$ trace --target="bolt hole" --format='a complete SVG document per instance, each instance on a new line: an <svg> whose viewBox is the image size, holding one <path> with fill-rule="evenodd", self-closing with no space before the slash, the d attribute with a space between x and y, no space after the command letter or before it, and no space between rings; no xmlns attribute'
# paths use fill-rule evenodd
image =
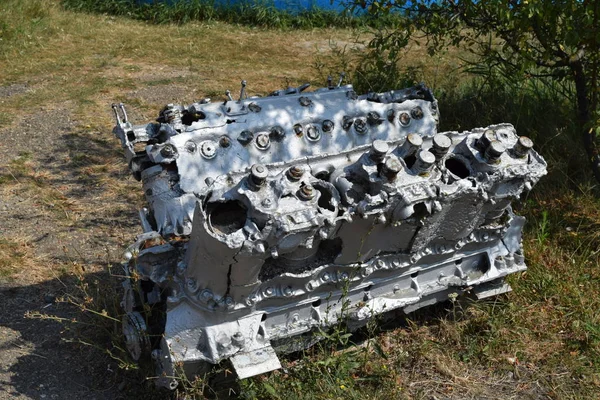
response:
<svg viewBox="0 0 600 400"><path fill-rule="evenodd" d="M462 161L458 159L453 157L454 158L449 158L445 161L445 165L448 170L453 174L457 176L461 179L463 179L470 176L470 171Z"/></svg>
<svg viewBox="0 0 600 400"><path fill-rule="evenodd" d="M321 180L328 181L330 176L330 175L329 171L325 170L319 172L314 175L316 178Z"/></svg>
<svg viewBox="0 0 600 400"><path fill-rule="evenodd" d="M262 322L266 321L268 316L267 313L264 313L261 318L261 320Z"/></svg>
<svg viewBox="0 0 600 400"><path fill-rule="evenodd" d="M412 155L405 157L404 160L407 167L407 168L411 169L414 164L416 160L416 156L415 155Z"/></svg>
<svg viewBox="0 0 600 400"><path fill-rule="evenodd" d="M314 307L319 307L321 304L321 299L318 299L314 301L313 300L312 305Z"/></svg>
<svg viewBox="0 0 600 400"><path fill-rule="evenodd" d="M412 279L413 278L417 278L419 274L419 271L417 271L415 272L410 275Z"/></svg>
<svg viewBox="0 0 600 400"><path fill-rule="evenodd" d="M206 118L206 115L202 112L198 112L192 113L185 111L181 118L182 123L187 126L191 125L195 122L202 120Z"/></svg>
<svg viewBox="0 0 600 400"><path fill-rule="evenodd" d="M373 287L373 285L371 284L364 288L364 291L367 292L371 291Z"/></svg>
<svg viewBox="0 0 600 400"><path fill-rule="evenodd" d="M462 264L463 260L462 258L455 261L456 266L457 265L458 265Z"/></svg>

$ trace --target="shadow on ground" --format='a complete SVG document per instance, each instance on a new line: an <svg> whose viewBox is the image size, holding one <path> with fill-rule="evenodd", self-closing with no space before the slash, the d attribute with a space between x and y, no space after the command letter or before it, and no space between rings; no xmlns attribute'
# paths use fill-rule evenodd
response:
<svg viewBox="0 0 600 400"><path fill-rule="evenodd" d="M85 284L72 277L59 278L28 286L0 286L0 352L0 399L92 399L169 398L171 394L155 391L152 383L144 378L139 371L126 371L119 369L119 362L108 356L105 350L109 350L117 355L122 355L112 343L110 336L119 332L111 332L111 323L95 324L95 318L85 317L77 306L55 300L73 293L88 282L87 288L92 291L107 284L119 284L118 279L105 272L87 274ZM74 320L93 324L89 326L72 323ZM114 323L114 330L120 330L120 324ZM71 340L87 342L91 345L73 342Z"/></svg>

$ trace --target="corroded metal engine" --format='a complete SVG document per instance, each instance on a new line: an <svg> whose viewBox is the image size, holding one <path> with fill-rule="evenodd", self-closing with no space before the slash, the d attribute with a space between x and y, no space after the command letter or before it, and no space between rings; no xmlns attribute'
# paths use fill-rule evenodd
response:
<svg viewBox="0 0 600 400"><path fill-rule="evenodd" d="M244 81L239 99L213 103L206 99L188 106L167 105L154 123L131 125L122 104L113 106L117 122L114 132L121 140L131 171L142 182L149 207L139 211L144 232L127 252L124 331L128 348L135 359L151 354L161 369L160 385L175 387L174 366L193 376L203 366L229 359L241 379L281 367L276 352L294 351L311 345L316 339L310 333L344 320L352 328L363 325L374 316L396 310L409 312L467 291L481 298L510 291L503 277L526 269L521 244L522 217L512 214L511 201L530 189L546 172L546 162L532 149L531 139L517 136L511 124L501 124L465 132L437 133L438 106L431 92L422 85L408 89L357 96L351 85L333 85L303 94L308 85L277 91L266 97L246 97Z"/></svg>

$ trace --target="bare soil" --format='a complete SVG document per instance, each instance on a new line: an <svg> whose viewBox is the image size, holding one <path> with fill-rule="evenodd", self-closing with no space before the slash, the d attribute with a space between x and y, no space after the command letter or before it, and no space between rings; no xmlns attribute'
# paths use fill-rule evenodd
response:
<svg viewBox="0 0 600 400"><path fill-rule="evenodd" d="M75 276L84 276L87 282L100 281L119 286L118 278L110 277L109 270L118 272L123 250L139 231L136 206L141 200L139 185L129 174L109 124L95 132L74 116L67 104L55 108L34 110L0 132L4 142L0 149L1 173L14 179L1 189L0 208L0 237L23 246L26 253L21 265L16 265L17 273L0 281L0 399L113 399L134 398L150 384L143 379L132 382L130 376L119 369L119 365L102 351L89 346L67 342L77 337L68 329L69 323L57 321L57 318L80 319L81 308L57 300L78 290L82 282ZM161 104L189 96L189 91L182 87L154 86L130 93L152 103ZM7 97L22 93L20 84L0 88L0 95ZM21 157L27 157L28 172L18 174L13 162ZM91 165L86 159L109 162L109 168L86 171ZM99 101L104 104L102 111L109 121L111 99L107 96ZM45 199L38 192L56 192L55 198ZM40 174L40 182L30 183L31 175ZM114 194L114 186L118 186L125 195ZM40 190L33 190L32 185L38 185Z"/></svg>

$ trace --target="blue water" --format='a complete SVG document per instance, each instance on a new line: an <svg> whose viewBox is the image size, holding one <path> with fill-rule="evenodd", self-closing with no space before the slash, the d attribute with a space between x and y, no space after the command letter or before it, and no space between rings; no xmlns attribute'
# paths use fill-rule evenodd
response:
<svg viewBox="0 0 600 400"><path fill-rule="evenodd" d="M273 0L275 7L282 10L287 10L293 12L297 12L316 9L317 8L325 10L336 11L343 11L345 8L344 3L347 1L341 0Z"/></svg>
<svg viewBox="0 0 600 400"><path fill-rule="evenodd" d="M296 13L304 11L318 9L341 12L345 9L347 4L353 0L206 0L209 2L214 2L215 5L231 6L242 3L247 4L258 4L268 6L273 6L278 9L288 11L292 13ZM172 3L184 0L136 0L143 3L161 2Z"/></svg>

